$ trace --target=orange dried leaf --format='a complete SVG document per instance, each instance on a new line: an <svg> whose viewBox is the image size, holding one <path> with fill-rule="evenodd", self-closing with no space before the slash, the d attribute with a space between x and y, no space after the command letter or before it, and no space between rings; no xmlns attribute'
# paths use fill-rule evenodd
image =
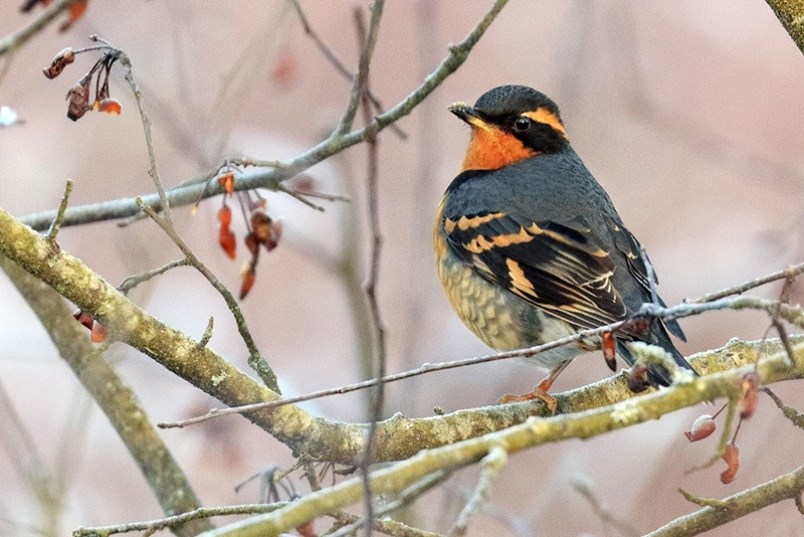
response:
<svg viewBox="0 0 804 537"><path fill-rule="evenodd" d="M230 226L232 218L232 211L228 206L224 205L219 210L217 214L217 218L220 223L222 228L228 229Z"/></svg>
<svg viewBox="0 0 804 537"><path fill-rule="evenodd" d="M722 458L727 464L727 469L722 472L720 476L721 482L724 484L728 484L733 481L739 468L739 448L733 443L727 444Z"/></svg>
<svg viewBox="0 0 804 537"><path fill-rule="evenodd" d="M685 435L690 442L694 442L705 438L711 435L716 429L716 423L712 415L704 414L695 419L693 423L690 431L685 431Z"/></svg>
<svg viewBox="0 0 804 537"><path fill-rule="evenodd" d="M253 263L249 263L244 266L242 274L242 280L240 293L239 297L242 301L252 288L255 282L256 277L256 273L255 268Z"/></svg>
<svg viewBox="0 0 804 537"><path fill-rule="evenodd" d="M234 192L234 173L230 172L223 175L219 178L219 183L223 188L226 193L230 195Z"/></svg>
<svg viewBox="0 0 804 537"><path fill-rule="evenodd" d="M616 338L612 332L604 332L602 335L602 348L605 361L609 368L615 373L617 369L616 360Z"/></svg>
<svg viewBox="0 0 804 537"><path fill-rule="evenodd" d="M89 95L91 78L85 76L68 91L66 98L68 101L68 118L74 121L78 120L88 111L93 108L89 103Z"/></svg>
<svg viewBox="0 0 804 537"><path fill-rule="evenodd" d="M99 322L95 321L92 326L91 333L91 343L102 343L106 341L108 337L107 329Z"/></svg>
<svg viewBox="0 0 804 537"><path fill-rule="evenodd" d="M221 227L219 234L219 244L230 259L235 259L236 255L236 239L234 233L229 230L228 227L226 228Z"/></svg>
<svg viewBox="0 0 804 537"><path fill-rule="evenodd" d="M115 114L120 115L121 111L121 104L116 99L112 98L105 98L98 102L97 107L100 112L104 112L110 114Z"/></svg>

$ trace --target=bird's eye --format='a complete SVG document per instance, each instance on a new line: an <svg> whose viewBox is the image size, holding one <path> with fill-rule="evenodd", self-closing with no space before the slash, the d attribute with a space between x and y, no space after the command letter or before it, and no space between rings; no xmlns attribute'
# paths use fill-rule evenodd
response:
<svg viewBox="0 0 804 537"><path fill-rule="evenodd" d="M514 123L514 130L518 132L524 132L528 130L533 122L529 118L525 117L518 117Z"/></svg>

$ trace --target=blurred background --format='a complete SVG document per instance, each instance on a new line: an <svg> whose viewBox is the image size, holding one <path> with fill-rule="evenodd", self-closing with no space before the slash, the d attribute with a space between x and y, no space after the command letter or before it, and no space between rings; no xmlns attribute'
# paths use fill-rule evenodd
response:
<svg viewBox="0 0 804 537"><path fill-rule="evenodd" d="M542 90L557 101L575 149L610 194L627 225L647 248L661 278L660 292L669 304L740 283L804 260L804 60L770 9L762 0L644 1L541 0L509 3L465 64L398 126L408 135L405 141L387 128L380 136L380 203L383 244L378 296L388 337L389 372L490 353L452 314L436 279L431 244L432 217L441 194L458 170L470 132L445 109L450 102L473 101L492 86L517 82ZM0 104L12 107L25 122L0 130L0 206L18 217L58 207L66 178L75 180L72 206L153 192L142 127L120 69L113 71L111 92L124 106L120 117L90 112L75 124L66 118L65 92L97 59L84 54L57 79L48 81L40 71L62 47L87 47L89 34L99 34L128 53L153 122L157 160L167 188L213 168L229 155L286 160L316 144L334 127L347 100L350 85L323 57L290 5L282 1L192 2L90 2L87 14L62 34L52 25L11 56L0 57ZM717 438L689 445L681 432L712 406L684 410L654 422L596 438L540 447L513 457L495 486L488 511L472 523L470 535L622 535L601 519L573 484L583 481L606 508L641 534L695 509L676 492L679 487L704 497L723 497L799 467L802 433L763 395L757 413L740 430L741 469L731 486L719 483L724 463L687 476L684 471L712 456ZM260 258L255 287L241 305L259 346L278 376L285 396L356 382L371 375L365 350L368 333L358 284L364 280L369 248L365 207L366 148L358 145L313 168L290 184L352 197L352 203L322 202L327 210L319 213L283 194L267 193L269 214L282 219L285 232L278 249ZM67 493L58 511L62 535L76 527L159 518L161 510L105 417L87 399L30 310L4 276L0 278L0 413L16 412L44 461L36 471L70 473ZM387 2L370 76L372 92L388 107L402 100L479 21L492 1ZM161 432L206 506L260 501L256 482L235 493L234 486L273 464L288 467L293 459L283 445L240 417ZM543 374L514 360L432 374L387 386L387 415L428 416L436 405L448 411L493 403L500 394L528 391ZM222 299L196 272L182 267L138 288L129 296L158 318L196 338L212 315L216 321L211 347L245 369L247 353ZM143 221L121 228L112 222L62 229L59 243L112 283L180 257L180 253L152 222ZM116 345L107 353L157 423L201 414L217 403L131 349ZM217 199L210 199L193 215L187 207L173 210L181 235L219 278L236 291L247 255L241 241L236 262L228 259L217 245ZM35 535L46 517L20 468L31 466L0 453L0 535ZM731 338L760 338L767 332L766 316L750 312L721 312L682 320L689 341L679 345L686 354L721 346ZM370 3L318 1L301 2L313 30L351 70L358 56L352 10ZM417 526L446 532L478 478L476 467L458 474L408 514ZM789 501L746 517L708 535L802 535L804 523ZM307 402L310 412L334 420L364 421L367 415L364 392ZM579 357L555 383L557 392L610 375L599 355ZM0 0L0 37L20 29L39 14L19 14L20 0ZM804 410L800 386L790 383L773 387L787 403ZM341 268L347 259L357 259L359 274L350 281ZM20 441L17 429L2 431L0 446ZM246 228L236 209L234 229L240 241ZM761 296L778 297L779 284L757 290ZM792 299L800 304L804 291L799 283Z"/></svg>

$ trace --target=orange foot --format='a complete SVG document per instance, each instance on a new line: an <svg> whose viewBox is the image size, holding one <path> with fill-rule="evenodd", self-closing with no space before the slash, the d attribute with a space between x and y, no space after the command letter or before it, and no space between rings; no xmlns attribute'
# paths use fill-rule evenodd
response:
<svg viewBox="0 0 804 537"><path fill-rule="evenodd" d="M497 402L500 404L528 401L536 399L542 400L545 404L551 416L556 412L557 402L556 398L540 388L541 383L530 392L521 395L507 394L501 396Z"/></svg>
<svg viewBox="0 0 804 537"><path fill-rule="evenodd" d="M570 360L561 363L550 372L548 376L544 379L528 393L520 395L514 395L508 394L501 396L498 400L498 404L527 401L537 399L543 400L551 415L555 414L557 406L557 400L548 393L553 383L560 373L566 368Z"/></svg>

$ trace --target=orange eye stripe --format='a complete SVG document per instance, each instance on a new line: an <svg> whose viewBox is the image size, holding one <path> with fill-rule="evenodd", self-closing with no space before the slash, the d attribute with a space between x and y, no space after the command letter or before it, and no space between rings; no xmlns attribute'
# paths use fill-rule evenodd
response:
<svg viewBox="0 0 804 537"><path fill-rule="evenodd" d="M560 133L567 139L567 134L562 122L557 115L545 108L539 108L535 110L521 115L527 117L535 121L548 125Z"/></svg>

